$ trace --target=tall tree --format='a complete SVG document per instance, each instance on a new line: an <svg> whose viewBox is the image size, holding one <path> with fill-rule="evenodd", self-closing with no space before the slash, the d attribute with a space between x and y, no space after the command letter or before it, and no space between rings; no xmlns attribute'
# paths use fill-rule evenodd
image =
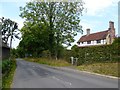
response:
<svg viewBox="0 0 120 90"><path fill-rule="evenodd" d="M3 41L6 45L8 42L9 37L10 39L10 51L12 47L12 40L15 38L20 39L19 35L18 37L19 31L17 23L9 19L5 19L3 16L1 19L0 17L1 22L0 20L0 31L2 34L2 43ZM10 59L10 58L9 57L9 59Z"/></svg>
<svg viewBox="0 0 120 90"><path fill-rule="evenodd" d="M19 39L20 39L18 36L19 32L18 34L19 29L18 31L18 27L17 23L9 19L5 19L4 17L0 18L1 20L0 28L1 26L0 31L2 34L2 40L6 45L8 42L9 37L10 39L10 49L12 44L12 39L16 38Z"/></svg>
<svg viewBox="0 0 120 90"><path fill-rule="evenodd" d="M83 9L83 4L82 0L79 2L40 2L36 1L27 3L25 7L20 7L21 14L19 15L23 18L25 18L25 23L28 22L32 24L37 24L42 23L47 27L46 30L47 30L49 34L48 33L49 39L48 41L49 45L49 49L51 53L51 56L55 56L55 54L57 58L59 49L58 51L59 46L63 45L64 44L68 46L72 45L69 43L74 42L74 36L76 36L78 31L82 33L82 31L80 23L80 15L81 15L84 8ZM41 32L41 29L38 30Z"/></svg>

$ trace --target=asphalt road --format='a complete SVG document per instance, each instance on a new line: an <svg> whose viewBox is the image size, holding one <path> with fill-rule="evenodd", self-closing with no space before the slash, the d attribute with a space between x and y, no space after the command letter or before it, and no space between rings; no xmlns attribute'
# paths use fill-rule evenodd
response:
<svg viewBox="0 0 120 90"><path fill-rule="evenodd" d="M23 59L17 59L17 69L16 69L13 81L12 88L118 88L118 81L117 79L113 79L99 76L95 75L88 74L80 72L75 72L64 70L55 69L51 67L48 67L48 66L35 63L22 60Z"/></svg>

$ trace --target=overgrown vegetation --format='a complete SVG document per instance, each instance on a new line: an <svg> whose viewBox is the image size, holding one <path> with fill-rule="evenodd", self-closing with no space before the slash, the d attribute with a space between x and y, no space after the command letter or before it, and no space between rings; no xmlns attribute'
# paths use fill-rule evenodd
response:
<svg viewBox="0 0 120 90"><path fill-rule="evenodd" d="M3 60L2 63L2 86L3 90L5 88L11 88L11 86L14 74L16 67L16 60L12 59L13 60L10 60L6 59L8 60Z"/></svg>
<svg viewBox="0 0 120 90"><path fill-rule="evenodd" d="M25 60L33 62L36 62L40 64L44 64L52 66L60 66L58 67L65 66L70 66L70 63L66 62L66 61L61 59L61 60L50 59L46 58L25 58Z"/></svg>
<svg viewBox="0 0 120 90"><path fill-rule="evenodd" d="M91 72L102 74L107 75L113 76L120 77L120 73L118 69L118 63L115 63L110 62L106 63L98 63L86 64L75 67L79 70Z"/></svg>

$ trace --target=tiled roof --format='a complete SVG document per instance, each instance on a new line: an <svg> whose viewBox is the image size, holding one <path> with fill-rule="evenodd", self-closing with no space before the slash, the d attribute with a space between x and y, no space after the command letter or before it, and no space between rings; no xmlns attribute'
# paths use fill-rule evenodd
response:
<svg viewBox="0 0 120 90"><path fill-rule="evenodd" d="M100 32L89 34L90 35L85 35L80 38L78 42L84 42L89 41L98 40L105 39L107 35L109 30L107 30L105 31Z"/></svg>

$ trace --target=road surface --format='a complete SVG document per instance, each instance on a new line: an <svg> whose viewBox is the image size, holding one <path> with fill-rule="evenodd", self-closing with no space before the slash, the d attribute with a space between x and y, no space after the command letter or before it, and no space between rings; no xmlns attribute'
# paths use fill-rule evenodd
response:
<svg viewBox="0 0 120 90"><path fill-rule="evenodd" d="M21 59L17 59L17 66L14 77L13 81L12 88L118 88L118 80L95 75L83 73L84 72L74 72L65 70L61 70L50 67L46 65L43 65L31 62L25 61Z"/></svg>

